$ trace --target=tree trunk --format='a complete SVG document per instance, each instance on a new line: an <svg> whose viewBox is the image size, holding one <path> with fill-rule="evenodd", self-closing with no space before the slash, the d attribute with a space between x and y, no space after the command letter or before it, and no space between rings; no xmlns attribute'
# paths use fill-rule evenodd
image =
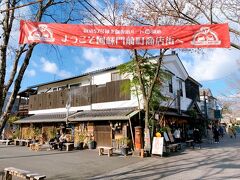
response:
<svg viewBox="0 0 240 180"><path fill-rule="evenodd" d="M9 100L6 107L6 112L4 112L1 118L3 119L2 125L0 129L0 135L1 135L10 114L15 101L18 93L21 87L22 78L23 78L25 71L27 68L32 54L33 50L36 45L37 44L32 44L28 46L30 47L29 48L27 52L25 57L24 62L21 67L19 71L19 73L15 81L14 86L13 92L12 92Z"/></svg>

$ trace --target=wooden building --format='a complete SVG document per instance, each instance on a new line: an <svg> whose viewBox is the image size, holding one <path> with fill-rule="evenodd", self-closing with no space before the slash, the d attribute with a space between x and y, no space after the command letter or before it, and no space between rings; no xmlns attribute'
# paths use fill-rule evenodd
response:
<svg viewBox="0 0 240 180"><path fill-rule="evenodd" d="M143 126L143 116L140 114L143 109L143 101L141 97L137 97L135 92L134 94L129 87L122 90L130 81L119 74L117 67L112 67L83 74L75 77L36 85L28 88L35 89L35 94L29 95L28 108L28 117L22 119L16 122L22 126L22 138L23 136L24 128L31 127L39 127L46 134L51 134L50 132L60 129L60 126L65 123L76 140L76 135L83 132L86 136L86 139L91 139L96 141L97 145L114 146L118 138L125 137L134 140L134 126ZM172 103L166 102L160 102L160 106L167 107L167 112L164 111L166 122L188 123L189 116L186 112L193 108L198 109L199 88L201 85L189 76L179 58L177 54L171 54L164 57L163 62L163 69L171 74L171 78L165 82L164 86L161 90L163 94L171 99ZM162 111L157 113L161 115Z"/></svg>

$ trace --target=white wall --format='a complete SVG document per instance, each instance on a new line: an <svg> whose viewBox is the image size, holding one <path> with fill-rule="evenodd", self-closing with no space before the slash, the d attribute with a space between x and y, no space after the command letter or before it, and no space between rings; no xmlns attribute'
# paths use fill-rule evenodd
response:
<svg viewBox="0 0 240 180"><path fill-rule="evenodd" d="M104 73L93 75L92 80L92 84L98 85L102 84L106 84L104 83L109 82L111 81L111 73L114 71L109 72L111 71L109 71Z"/></svg>
<svg viewBox="0 0 240 180"><path fill-rule="evenodd" d="M179 90L179 77L183 80L187 79L188 75L186 71L181 62L179 62L179 58L175 55L169 55L171 56L166 56L164 59L164 68L170 71L174 74L172 82L173 82L173 93L169 93L169 88L166 86L169 84L165 84L165 88L164 86L162 90L163 95L168 96L173 98L177 95L177 90ZM135 95L131 94L131 100L126 101L122 101L110 102L93 104L90 106L84 106L74 107L69 110L71 111L83 110L98 109L118 108L127 107L137 107L139 106L138 101ZM116 69L111 71L100 72L98 73L93 75L92 78L92 84L98 85L105 84L111 81L111 73L116 72ZM192 100L187 98L186 97L185 83L184 80L182 83L183 97L181 97L181 110L187 110L188 107ZM51 112L64 112L67 110L64 108L61 108L57 109L52 109L28 112L33 114ZM84 81L80 82L83 85L89 85L90 83L89 81L85 79ZM173 102L171 106L172 108L176 108L176 102L177 101ZM166 105L170 103L168 102L162 102L161 106L162 105ZM143 108L143 103L141 103L141 108Z"/></svg>

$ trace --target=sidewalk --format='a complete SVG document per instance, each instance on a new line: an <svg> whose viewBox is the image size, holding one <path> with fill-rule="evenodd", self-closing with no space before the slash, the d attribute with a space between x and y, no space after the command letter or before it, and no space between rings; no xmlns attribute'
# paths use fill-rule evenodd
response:
<svg viewBox="0 0 240 180"><path fill-rule="evenodd" d="M197 148L193 149L189 148L173 156L165 157L162 158L154 156L145 160L104 174L90 178L88 178L92 180L101 179L144 179L150 180L154 179L164 179L168 180L177 179L175 180L182 179L186 180L195 179L240 179L240 173L238 170L240 166L240 142L239 137L236 139L231 139L226 136L222 139L220 139L220 144L213 144L203 143L201 150Z"/></svg>

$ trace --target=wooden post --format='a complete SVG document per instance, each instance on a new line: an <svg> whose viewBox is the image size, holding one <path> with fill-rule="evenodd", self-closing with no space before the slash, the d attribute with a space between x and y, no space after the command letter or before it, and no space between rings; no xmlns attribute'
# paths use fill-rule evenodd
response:
<svg viewBox="0 0 240 180"><path fill-rule="evenodd" d="M133 148L135 149L134 137L133 136L132 126L130 118L129 117L129 122L131 135L132 140L133 144Z"/></svg>

